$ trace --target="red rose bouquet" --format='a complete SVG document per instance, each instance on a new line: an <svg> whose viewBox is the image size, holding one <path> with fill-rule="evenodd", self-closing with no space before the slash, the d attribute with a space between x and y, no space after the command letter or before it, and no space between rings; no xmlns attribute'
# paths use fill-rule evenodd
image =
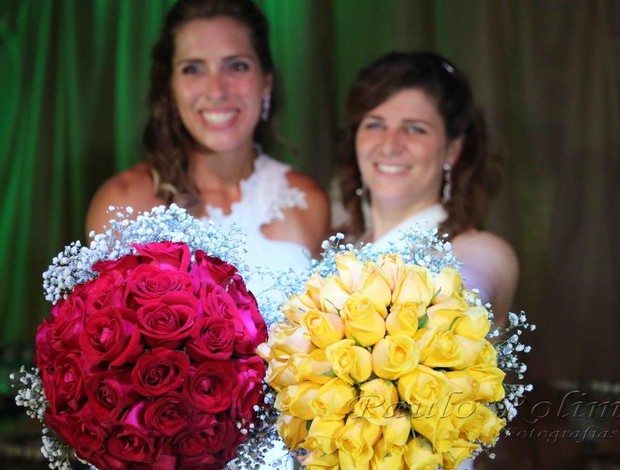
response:
<svg viewBox="0 0 620 470"><path fill-rule="evenodd" d="M134 221L116 222L106 236L99 236L89 249L71 246L58 256L45 276L48 296L57 301L37 331L35 364L39 370L21 382L31 387L20 390L17 401L28 408L31 416L38 417L75 451L77 457L101 469L221 469L236 456L238 447L256 426L255 410L263 403L264 362L255 353L255 348L267 338L267 328L252 293L247 290L242 276L234 265L195 247L205 241L225 252L235 241L224 235L214 236L214 227L206 228L175 207L166 210L161 208ZM53 439L44 436L44 452L54 460L64 460L66 449ZM131 242L152 238L155 232L160 239L182 238L186 241Z"/></svg>

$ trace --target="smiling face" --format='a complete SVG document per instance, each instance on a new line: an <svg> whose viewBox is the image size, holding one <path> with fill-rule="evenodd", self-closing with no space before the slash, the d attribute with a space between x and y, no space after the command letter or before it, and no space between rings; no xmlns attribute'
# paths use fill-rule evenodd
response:
<svg viewBox="0 0 620 470"><path fill-rule="evenodd" d="M175 47L171 85L173 97L180 117L185 127L198 144L215 153L232 153L247 154L251 153L254 131L259 121L262 98L271 92L271 76L263 72L258 57L252 45L248 28L231 17L219 16L214 18L192 20L178 29L175 36Z"/></svg>
<svg viewBox="0 0 620 470"><path fill-rule="evenodd" d="M440 188L442 183L444 163L455 164L460 150L460 139L448 142L442 117L439 113L434 99L419 89L405 89L394 94L381 104L365 114L358 128L355 141L357 160L363 180L371 191L373 204L388 204L402 208L411 207L423 208L439 201Z"/></svg>

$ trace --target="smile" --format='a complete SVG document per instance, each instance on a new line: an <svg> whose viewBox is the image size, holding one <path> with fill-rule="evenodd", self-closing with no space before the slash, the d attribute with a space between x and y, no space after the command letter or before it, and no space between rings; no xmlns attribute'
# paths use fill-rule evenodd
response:
<svg viewBox="0 0 620 470"><path fill-rule="evenodd" d="M397 174L406 172L408 170L408 166L402 165L391 165L376 163L375 165L378 171L382 173L391 174Z"/></svg>
<svg viewBox="0 0 620 470"><path fill-rule="evenodd" d="M235 117L237 116L238 112L236 111L219 112L213 111L201 111L201 117L209 124L220 126L230 124Z"/></svg>

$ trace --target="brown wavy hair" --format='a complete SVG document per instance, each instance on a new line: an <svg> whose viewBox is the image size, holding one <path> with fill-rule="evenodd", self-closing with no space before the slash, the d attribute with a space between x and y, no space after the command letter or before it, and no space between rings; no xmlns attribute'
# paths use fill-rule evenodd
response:
<svg viewBox="0 0 620 470"><path fill-rule="evenodd" d="M146 157L153 169L155 193L167 203L176 202L186 207L191 207L199 201L198 191L188 172L188 152L196 147L196 142L186 129L179 116L171 89L172 65L175 43L175 35L178 29L190 21L197 19L208 19L220 16L233 18L248 28L252 44L264 73L274 75L274 68L268 40L269 30L267 19L252 0L178 0L166 15L160 36L152 50L152 60L150 72L150 89L148 97L149 116L143 134L143 145L146 151ZM266 122L260 120L254 132L254 140L267 149L276 141L272 126L273 118ZM271 116L277 107L276 93L274 88L271 103Z"/></svg>
<svg viewBox="0 0 620 470"><path fill-rule="evenodd" d="M481 228L491 200L498 193L501 183L501 161L498 156L488 153L486 127L482 112L476 107L469 82L453 63L438 55L428 52L404 53L392 52L381 57L361 71L349 92L346 102L346 122L338 152L340 169L339 182L344 208L349 217L340 230L353 238L359 238L366 230L362 207L362 199L358 194L362 184L361 174L356 160L355 141L357 131L364 116L396 93L406 89L420 89L434 99L444 124L449 142L464 135L463 146L459 157L452 171L452 188L450 200L444 205L449 217L439 226L440 232L452 237L470 228ZM442 194L443 184L438 197Z"/></svg>

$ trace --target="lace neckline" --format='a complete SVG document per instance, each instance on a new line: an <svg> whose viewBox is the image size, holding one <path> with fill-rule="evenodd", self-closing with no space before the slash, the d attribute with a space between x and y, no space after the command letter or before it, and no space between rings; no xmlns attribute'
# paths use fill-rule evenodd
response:
<svg viewBox="0 0 620 470"><path fill-rule="evenodd" d="M230 213L225 214L222 208L205 203L206 216L201 219L209 220L224 226L235 224L240 226L246 230L254 230L275 220L284 220L283 209L296 207L306 209L307 205L304 192L289 185L286 176L291 167L264 154L260 153L254 162L254 172L239 183L241 196L240 200L231 204Z"/></svg>

